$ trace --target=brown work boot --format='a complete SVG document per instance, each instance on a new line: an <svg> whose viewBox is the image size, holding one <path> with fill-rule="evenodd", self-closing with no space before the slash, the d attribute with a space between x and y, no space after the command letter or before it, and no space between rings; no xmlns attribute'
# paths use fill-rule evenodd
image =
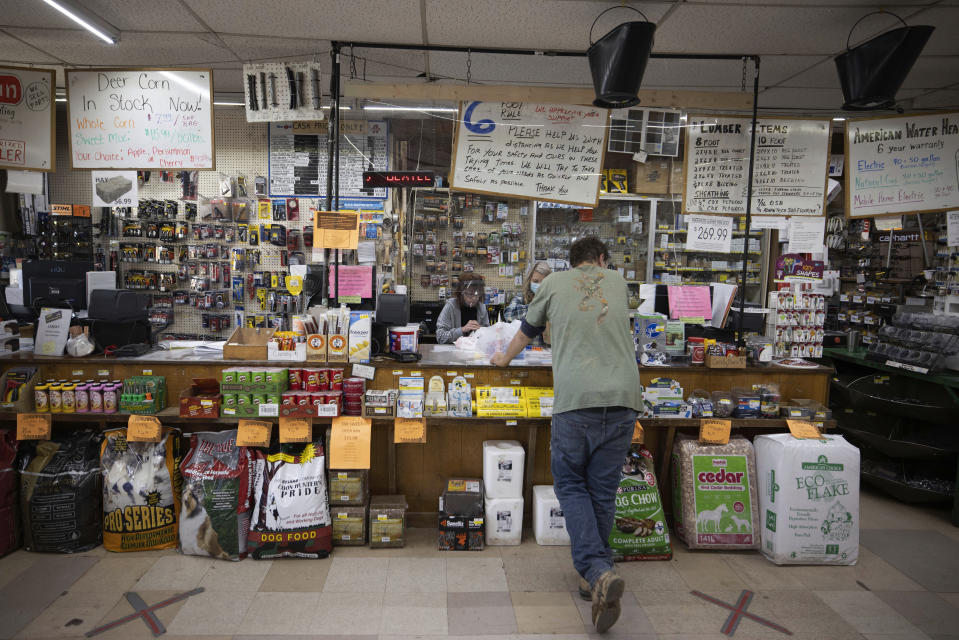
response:
<svg viewBox="0 0 959 640"><path fill-rule="evenodd" d="M621 611L619 602L625 590L625 584L622 578L616 575L612 570L608 570L598 577L592 587L591 593L592 597L592 620L598 633L603 633L613 626L618 619Z"/></svg>

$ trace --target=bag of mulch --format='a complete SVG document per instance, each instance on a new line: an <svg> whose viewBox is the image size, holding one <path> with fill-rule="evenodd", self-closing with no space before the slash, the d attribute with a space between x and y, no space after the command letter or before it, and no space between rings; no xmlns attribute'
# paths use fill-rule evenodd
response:
<svg viewBox="0 0 959 640"><path fill-rule="evenodd" d="M609 538L614 561L652 560L669 560L672 556L671 543L660 496L651 453L643 445L633 445L628 453L622 469L622 476L616 492L616 511L613 529Z"/></svg>
<svg viewBox="0 0 959 640"><path fill-rule="evenodd" d="M239 560L246 556L251 504L252 457L247 447L236 447L237 430L196 433L191 435L190 448L180 467L183 484L179 525L179 551L184 554L207 556L230 560Z"/></svg>
<svg viewBox="0 0 959 640"><path fill-rule="evenodd" d="M160 442L127 442L125 428L106 431L100 461L103 480L103 542L107 550L120 552L175 548L177 544L177 526L180 503L181 482L179 468L181 458L179 430L163 426Z"/></svg>
<svg viewBox="0 0 959 640"><path fill-rule="evenodd" d="M16 465L17 443L14 432L9 430L0 430L0 558L21 546Z"/></svg>
<svg viewBox="0 0 959 640"><path fill-rule="evenodd" d="M87 551L102 543L101 481L99 471L99 451L101 436L89 429L47 441L28 440L20 442L20 502L25 548L30 551L72 553Z"/></svg>
<svg viewBox="0 0 959 640"><path fill-rule="evenodd" d="M332 530L329 510L323 440L305 444L275 444L268 450L254 449L253 499L254 504L248 541L248 552L255 560L282 557L326 558L332 550Z"/></svg>

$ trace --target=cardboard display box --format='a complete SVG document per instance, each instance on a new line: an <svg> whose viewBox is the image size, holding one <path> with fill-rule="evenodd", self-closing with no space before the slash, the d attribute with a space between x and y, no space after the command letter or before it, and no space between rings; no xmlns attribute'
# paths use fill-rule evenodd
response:
<svg viewBox="0 0 959 640"><path fill-rule="evenodd" d="M666 159L650 158L644 163L634 163L631 168L629 186L630 192L638 194L667 194L670 189L670 161Z"/></svg>
<svg viewBox="0 0 959 640"><path fill-rule="evenodd" d="M179 417L198 418L219 418L222 399L219 390L219 382L215 379L209 378L207 379L194 379L192 385L182 391L179 397Z"/></svg>
<svg viewBox="0 0 959 640"><path fill-rule="evenodd" d="M240 327L234 330L224 346L223 355L223 360L257 360L264 361L268 359L268 344L276 329L261 329Z"/></svg>

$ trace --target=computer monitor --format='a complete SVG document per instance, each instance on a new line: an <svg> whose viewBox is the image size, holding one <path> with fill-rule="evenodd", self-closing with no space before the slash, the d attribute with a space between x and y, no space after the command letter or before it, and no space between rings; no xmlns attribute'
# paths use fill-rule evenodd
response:
<svg viewBox="0 0 959 640"><path fill-rule="evenodd" d="M384 293L379 295L376 302L375 321L392 326L404 326L408 324L410 320L410 308L409 299L406 294L388 294Z"/></svg>
<svg viewBox="0 0 959 640"><path fill-rule="evenodd" d="M32 305L39 299L61 304L69 302L74 310L87 309L86 272L95 270L93 262L83 261L27 261L23 266L24 299L27 304Z"/></svg>

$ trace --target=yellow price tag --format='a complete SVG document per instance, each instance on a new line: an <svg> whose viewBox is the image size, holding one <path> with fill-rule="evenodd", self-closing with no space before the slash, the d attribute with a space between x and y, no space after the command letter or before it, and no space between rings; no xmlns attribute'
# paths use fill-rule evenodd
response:
<svg viewBox="0 0 959 640"><path fill-rule="evenodd" d="M279 422L279 441L282 443L306 443L312 441L312 420L308 418L292 418L280 417Z"/></svg>
<svg viewBox="0 0 959 640"><path fill-rule="evenodd" d="M260 447L269 447L270 443L272 427L272 423L264 421L241 419L238 424L237 446Z"/></svg>
<svg viewBox="0 0 959 640"><path fill-rule="evenodd" d="M632 443L637 444L643 444L645 437L644 429L638 419L635 423L634 428L632 439Z"/></svg>
<svg viewBox="0 0 959 640"><path fill-rule="evenodd" d="M49 440L51 436L51 416L48 414L17 414L17 440Z"/></svg>
<svg viewBox="0 0 959 640"><path fill-rule="evenodd" d="M404 418L396 418L394 422L394 443L424 443L427 441L426 436L426 422L425 418L414 419Z"/></svg>
<svg viewBox="0 0 959 640"><path fill-rule="evenodd" d="M723 445L729 442L731 430L731 421L719 419L702 419L700 428L699 441L702 444L706 444Z"/></svg>
<svg viewBox="0 0 959 640"><path fill-rule="evenodd" d="M127 440L133 442L160 442L162 434L162 426L159 421L155 416L141 415L131 415L128 420L127 435Z"/></svg>
<svg viewBox="0 0 959 640"><path fill-rule="evenodd" d="M796 439L823 439L822 435L818 427L814 424L808 421L787 419L787 425L790 432Z"/></svg>
<svg viewBox="0 0 959 640"><path fill-rule="evenodd" d="M371 419L356 417L335 417L332 422L329 457L330 461L329 465L331 469L370 469Z"/></svg>

